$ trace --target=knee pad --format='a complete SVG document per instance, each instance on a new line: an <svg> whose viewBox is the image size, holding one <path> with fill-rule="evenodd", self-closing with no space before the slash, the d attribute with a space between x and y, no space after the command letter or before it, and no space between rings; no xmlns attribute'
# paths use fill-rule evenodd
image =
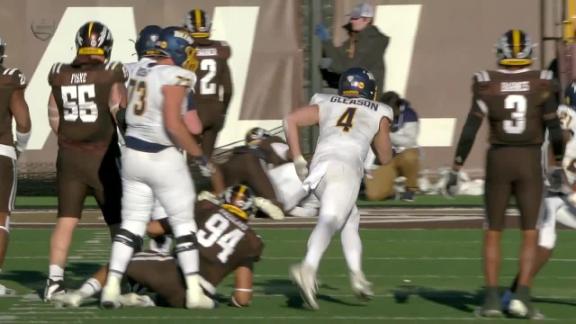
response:
<svg viewBox="0 0 576 324"><path fill-rule="evenodd" d="M7 233L11 232L10 231L10 216L8 216L7 215L6 220L4 225L0 225L0 230L5 231Z"/></svg>
<svg viewBox="0 0 576 324"><path fill-rule="evenodd" d="M190 234L182 236L176 237L175 240L175 251L177 254L182 252L189 251L197 250L197 241L196 236L194 233L190 233Z"/></svg>
<svg viewBox="0 0 576 324"><path fill-rule="evenodd" d="M143 243L143 238L123 228L121 228L115 236L114 238L114 242L116 242L121 243L133 248L135 252L140 251L142 247Z"/></svg>

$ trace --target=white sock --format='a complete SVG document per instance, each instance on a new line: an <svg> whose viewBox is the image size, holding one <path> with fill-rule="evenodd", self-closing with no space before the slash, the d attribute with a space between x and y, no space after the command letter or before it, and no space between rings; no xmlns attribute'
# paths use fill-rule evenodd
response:
<svg viewBox="0 0 576 324"><path fill-rule="evenodd" d="M185 251L177 253L178 262L182 271L185 276L197 274L199 270L199 255L198 250L188 250L190 251Z"/></svg>
<svg viewBox="0 0 576 324"><path fill-rule="evenodd" d="M361 264L362 250L362 245L358 230L358 227L351 226L345 225L341 233L341 242L344 254L348 267L351 272L361 272L362 270Z"/></svg>
<svg viewBox="0 0 576 324"><path fill-rule="evenodd" d="M100 282L98 280L94 278L90 278L78 289L78 293L84 298L92 297L93 296L101 291L102 289Z"/></svg>
<svg viewBox="0 0 576 324"><path fill-rule="evenodd" d="M308 247L304 262L309 266L315 271L318 269L320 261L324 253L328 247L331 241L331 239L335 231L332 228L329 222L324 222L321 217L318 222L311 235L308 241Z"/></svg>
<svg viewBox="0 0 576 324"><path fill-rule="evenodd" d="M109 276L114 274L118 276L118 277L122 277L128 265L135 249L125 244L118 242L114 242L112 246L112 250L110 259L109 272Z"/></svg>
<svg viewBox="0 0 576 324"><path fill-rule="evenodd" d="M58 265L52 264L50 265L49 266L49 278L55 281L62 280L63 280L64 274L64 269Z"/></svg>
<svg viewBox="0 0 576 324"><path fill-rule="evenodd" d="M200 283L200 278L198 274L193 274L195 275L186 275L185 278L187 289L192 289L201 288Z"/></svg>

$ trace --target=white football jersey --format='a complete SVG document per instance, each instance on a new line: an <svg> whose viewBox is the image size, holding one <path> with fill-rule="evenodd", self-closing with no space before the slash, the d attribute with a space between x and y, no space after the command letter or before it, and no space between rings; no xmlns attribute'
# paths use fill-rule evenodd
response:
<svg viewBox="0 0 576 324"><path fill-rule="evenodd" d="M128 89L129 85L129 80L134 77L136 70L141 66L146 66L150 63L155 61L154 60L148 57L143 57L138 61L124 64L124 65L128 72L129 77L126 83L126 86Z"/></svg>
<svg viewBox="0 0 576 324"><path fill-rule="evenodd" d="M342 161L350 164L361 171L374 137L378 131L382 118L388 118L391 122L393 118L393 112L391 108L383 103L361 98L349 98L337 95L321 94L315 94L311 100L310 105L319 105L319 137L311 165L312 169L316 164L326 161Z"/></svg>
<svg viewBox="0 0 576 324"><path fill-rule="evenodd" d="M126 136L131 136L152 143L168 146L172 146L174 144L165 130L163 117L163 100L162 87L166 85L178 85L186 87L190 89L194 86L196 79L194 72L185 69L178 66L168 65L157 65L152 61L139 64L129 82L130 84L128 98L129 102L127 108L126 119L128 127L126 132ZM185 97L182 106L182 114L186 111L187 101Z"/></svg>

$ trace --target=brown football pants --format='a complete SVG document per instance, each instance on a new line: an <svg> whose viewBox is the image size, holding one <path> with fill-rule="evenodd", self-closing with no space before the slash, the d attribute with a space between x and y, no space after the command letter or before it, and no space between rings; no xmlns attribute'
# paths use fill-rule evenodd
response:
<svg viewBox="0 0 576 324"><path fill-rule="evenodd" d="M372 171L372 179L365 178L365 192L368 200L382 200L394 195L394 181L398 176L402 176L406 177L406 189L414 192L418 191L418 175L420 168L419 151L416 147L411 149L407 149L394 157L392 161L388 165L380 166L375 170Z"/></svg>

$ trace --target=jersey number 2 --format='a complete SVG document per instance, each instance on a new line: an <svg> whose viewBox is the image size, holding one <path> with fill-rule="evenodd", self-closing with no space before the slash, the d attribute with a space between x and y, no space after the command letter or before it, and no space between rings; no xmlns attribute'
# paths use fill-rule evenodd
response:
<svg viewBox="0 0 576 324"><path fill-rule="evenodd" d="M357 108L349 107L339 118L336 124L337 127L342 127L343 132L348 132L353 126L353 121L355 114Z"/></svg>
<svg viewBox="0 0 576 324"><path fill-rule="evenodd" d="M212 59L203 59L200 63L200 70L208 72L200 79L200 95L212 95L216 94L217 90L216 83L212 82L216 74L217 64L216 60Z"/></svg>
<svg viewBox="0 0 576 324"><path fill-rule="evenodd" d="M98 116L98 107L94 101L96 96L94 84L61 86L61 92L63 103L63 117L65 121L75 122L79 119L85 123L92 123L96 121Z"/></svg>
<svg viewBox="0 0 576 324"><path fill-rule="evenodd" d="M506 133L511 134L519 134L523 133L526 127L527 100L525 96L521 95L509 95L505 97L504 105L505 109L515 109L511 114L511 120L503 120L503 128Z"/></svg>
<svg viewBox="0 0 576 324"><path fill-rule="evenodd" d="M205 222L204 227L197 232L197 240L203 247L208 248L212 246L216 243L223 249L217 256L222 263L226 263L229 257L234 251L236 246L243 237L245 233L237 228L225 234L224 234L230 225L230 221L221 215L217 213L214 214Z"/></svg>

